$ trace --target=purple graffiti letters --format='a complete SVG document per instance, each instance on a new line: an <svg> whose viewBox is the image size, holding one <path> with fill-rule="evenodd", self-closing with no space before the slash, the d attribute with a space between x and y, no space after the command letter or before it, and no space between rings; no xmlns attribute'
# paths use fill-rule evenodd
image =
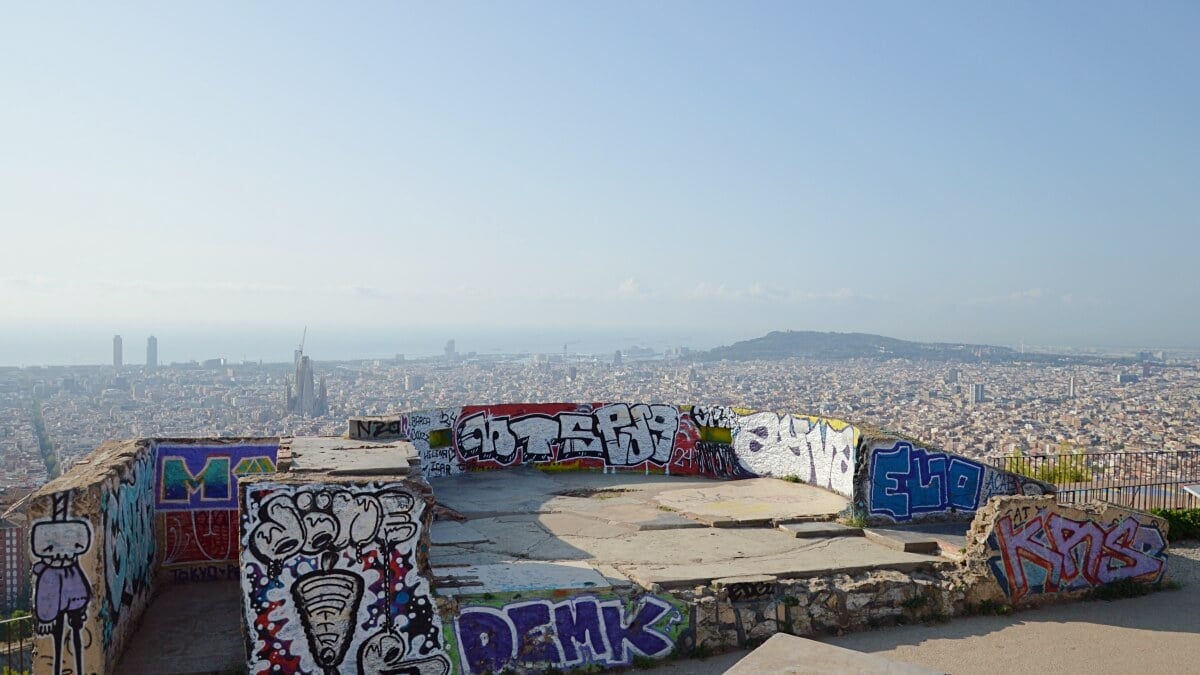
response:
<svg viewBox="0 0 1200 675"><path fill-rule="evenodd" d="M1035 517L1017 527L1009 514L996 522L995 545L1000 555L989 561L998 580L1014 602L1029 594L1077 590L1125 579L1147 582L1159 581L1166 570L1166 541L1157 527L1144 525L1131 516L1107 526L1092 520L1079 521L1042 509Z"/></svg>
<svg viewBox="0 0 1200 675"><path fill-rule="evenodd" d="M589 596L579 596L556 603L542 599L511 604L501 608L478 606L464 607L455 622L464 673L500 672L512 662L546 665L563 668L593 663L606 667L631 664L634 656L665 657L674 647L674 641L662 630L684 619L671 604L652 596L646 596L631 610L620 599L602 600Z"/></svg>

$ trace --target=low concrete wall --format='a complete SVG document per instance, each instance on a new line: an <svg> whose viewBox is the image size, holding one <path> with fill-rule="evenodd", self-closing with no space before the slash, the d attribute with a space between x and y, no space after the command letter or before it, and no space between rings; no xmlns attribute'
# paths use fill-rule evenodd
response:
<svg viewBox="0 0 1200 675"><path fill-rule="evenodd" d="M1060 505L1052 498L1001 497L991 501L979 511L969 533L963 577L971 589L970 602L990 601L1020 605L1033 605L1077 596L1100 586L1117 582L1156 584L1164 579L1168 565L1167 542L1168 524L1164 519L1142 512L1101 504L1078 507Z"/></svg>
<svg viewBox="0 0 1200 675"><path fill-rule="evenodd" d="M859 427L838 419L719 406L609 403L556 403L548 404L510 404L437 409L382 416L348 418L348 437L363 440L409 439L418 450L428 479L470 471L502 469L530 463L545 471L569 470L638 471L728 479L770 476L797 480L831 490L852 499L864 513L877 522L902 522L925 519L970 518L991 496L1053 494L1054 486L886 433L864 433Z"/></svg>
<svg viewBox="0 0 1200 675"><path fill-rule="evenodd" d="M970 519L991 497L1006 495L1037 496L1056 493L1053 485L1011 472L997 469L972 459L892 436L866 436L859 447L856 502L871 520L877 522L904 522L924 520Z"/></svg>
<svg viewBox="0 0 1200 675"><path fill-rule="evenodd" d="M427 484L419 480L352 480L320 474L245 477L241 482L242 524L241 561L244 621L249 643L248 672L262 675L281 673L413 673L445 675L452 665L445 649L442 622L432 597L427 552L433 500Z"/></svg>
<svg viewBox="0 0 1200 675"><path fill-rule="evenodd" d="M30 532L30 553L33 564L33 608L38 627L34 642L33 673L114 673L114 666L152 596L157 547L153 519L154 489L154 448L149 441L107 442L64 475L36 491L29 502Z"/></svg>
<svg viewBox="0 0 1200 675"><path fill-rule="evenodd" d="M690 653L693 645L690 604L669 594L651 594L626 587L599 594L558 591L536 593L471 596L440 600L446 625L445 636L457 673L472 675L488 673L566 671L578 668L604 669L632 666L638 658L660 659Z"/></svg>
<svg viewBox="0 0 1200 675"><path fill-rule="evenodd" d="M763 412L729 407L623 403L558 403L550 404L511 404L438 409L378 417L356 417L348 419L348 437L358 439L409 439L419 451L425 476L431 478L476 470L500 469L530 463L546 471L563 470L633 471L732 479L763 476L790 477L852 497L854 489L855 449L858 442L858 429L840 420L787 413Z"/></svg>

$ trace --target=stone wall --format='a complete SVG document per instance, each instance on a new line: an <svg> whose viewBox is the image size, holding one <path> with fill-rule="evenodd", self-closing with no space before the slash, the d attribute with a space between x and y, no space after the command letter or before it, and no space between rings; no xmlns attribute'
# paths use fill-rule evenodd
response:
<svg viewBox="0 0 1200 675"><path fill-rule="evenodd" d="M113 673L115 664L152 596L157 545L153 522L155 450L149 441L107 442L64 475L36 491L29 502L31 560L33 564L33 607L37 629L34 644L34 673Z"/></svg>
<svg viewBox="0 0 1200 675"><path fill-rule="evenodd" d="M970 519L991 497L1005 495L1037 496L1056 492L1053 485L1011 472L997 469L983 463L907 440L888 436L878 437L870 436L860 443L856 502L870 519L877 522L905 522L930 519Z"/></svg>
<svg viewBox="0 0 1200 675"><path fill-rule="evenodd" d="M258 675L297 673L414 673L444 675L452 668L445 648L442 622L433 599L427 555L433 498L426 484L418 480L363 481L322 475L251 476L241 480L241 563L244 621L249 644L248 672Z"/></svg>
<svg viewBox="0 0 1200 675"><path fill-rule="evenodd" d="M1145 513L1099 503L1082 507L1058 505L1054 498L1000 497L993 500L979 511L969 533L962 582L971 588L970 602L1000 602L1015 605L1034 605L1079 595L1105 584L1122 583L1155 584L1164 580L1168 564L1167 546L1168 524L1164 519Z"/></svg>

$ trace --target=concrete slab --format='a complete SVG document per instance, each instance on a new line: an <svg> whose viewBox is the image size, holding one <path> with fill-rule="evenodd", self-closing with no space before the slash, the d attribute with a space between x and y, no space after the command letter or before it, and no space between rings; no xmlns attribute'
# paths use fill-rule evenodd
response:
<svg viewBox="0 0 1200 675"><path fill-rule="evenodd" d="M245 672L246 655L241 626L241 591L239 581L168 585L154 598L114 672L126 675L189 675L205 673Z"/></svg>
<svg viewBox="0 0 1200 675"><path fill-rule="evenodd" d="M432 546L445 546L488 542L490 540L477 530L465 524L453 521L435 521L430 528L430 542Z"/></svg>
<svg viewBox="0 0 1200 675"><path fill-rule="evenodd" d="M807 639L782 633L777 633L726 671L726 675L758 675L765 673L780 675L823 675L827 673L836 673L850 675L933 675L940 672L922 667Z"/></svg>
<svg viewBox="0 0 1200 675"><path fill-rule="evenodd" d="M437 502L470 518L490 517L511 514L541 513L547 501L562 486L546 474L532 468L470 473L429 480Z"/></svg>
<svg viewBox="0 0 1200 675"><path fill-rule="evenodd" d="M293 438L288 444L291 454L290 466L292 471L309 472L327 472L332 475L403 475L411 469L410 460L415 460L417 456L411 443L400 441L389 443L382 443L327 437Z"/></svg>
<svg viewBox="0 0 1200 675"><path fill-rule="evenodd" d="M862 531L865 537L875 543L903 552L929 554L937 554L940 550L938 540L922 532L896 529L866 528Z"/></svg>
<svg viewBox="0 0 1200 675"><path fill-rule="evenodd" d="M603 575L592 566L584 563L558 562L517 562L505 564L479 565L436 570L437 594L447 596L477 595L486 593L495 594L506 594L550 589L559 590L576 590L594 592L611 590L611 586Z"/></svg>
<svg viewBox="0 0 1200 675"><path fill-rule="evenodd" d="M731 556L718 545L716 554L700 555L692 562L679 562L680 553L664 555L663 560L616 565L620 570L635 582L647 589L656 584L669 589L707 584L716 579L756 575L771 575L780 578L799 578L839 573L852 573L876 569L906 571L951 564L940 557L906 553L881 546L861 537L838 537L840 538L799 540L788 538L794 546L783 551L761 555ZM686 548L694 553L711 541L694 541ZM755 530L712 530L723 533L751 533ZM667 546L659 546L654 550L667 552Z"/></svg>
<svg viewBox="0 0 1200 675"><path fill-rule="evenodd" d="M834 522L819 521L815 522L787 523L777 525L780 530L790 533L797 538L827 538L845 536L863 536L862 528L852 527Z"/></svg>
<svg viewBox="0 0 1200 675"><path fill-rule="evenodd" d="M763 525L775 521L819 519L831 519L847 507L850 501L838 494L803 484L792 483L771 478L762 478L712 484L694 489L664 491L654 496L654 501L659 505L701 522L718 527Z"/></svg>

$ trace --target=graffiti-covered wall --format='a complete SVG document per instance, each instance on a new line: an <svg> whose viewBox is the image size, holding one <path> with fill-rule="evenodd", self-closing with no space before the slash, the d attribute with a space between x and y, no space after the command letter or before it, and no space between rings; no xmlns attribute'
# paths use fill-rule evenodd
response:
<svg viewBox="0 0 1200 675"><path fill-rule="evenodd" d="M744 478L760 476L791 477L852 496L858 429L842 421L787 413L760 412L722 406L680 406L661 404L604 403L558 403L473 406L414 412L383 418L351 418L348 432L352 438L370 439L401 438L411 440L421 455L422 468L427 477L532 464L546 470L590 469L612 471L627 470L725 478Z"/></svg>
<svg viewBox="0 0 1200 675"><path fill-rule="evenodd" d="M424 675L446 675L452 667L444 644L443 627L431 594L428 565L425 559L432 500L426 486L410 482L318 482L254 477L241 480L242 510L241 558L244 618L248 636L249 672L257 675L340 673L420 673Z"/></svg>
<svg viewBox="0 0 1200 675"><path fill-rule="evenodd" d="M30 554L33 561L33 611L36 623L34 671L54 674L110 672L152 596L156 549L153 519L154 448L145 440L105 444L88 458L85 471L73 471L49 483L33 495L30 504Z"/></svg>
<svg viewBox="0 0 1200 675"><path fill-rule="evenodd" d="M636 657L665 658L673 653L689 625L690 607L672 596L643 595L635 597L581 595L562 598L515 596L485 598L477 597L462 601L451 626L446 627L446 638L451 651L457 655L456 664L462 675L506 672L515 669L521 672L570 671L576 669L632 666Z"/></svg>
<svg viewBox="0 0 1200 675"><path fill-rule="evenodd" d="M188 442L159 442L155 444L157 460L155 473L154 502L161 577L172 582L226 580L239 579L238 554L239 531L237 482L240 477L274 473L278 449L278 439L229 439Z"/></svg>
<svg viewBox="0 0 1200 675"><path fill-rule="evenodd" d="M1031 499L1008 497L994 501L975 520L970 557L983 560L1006 598L1012 603L1035 602L1048 596L1092 589L1097 586L1125 580L1150 584L1162 581L1167 569L1167 524L1165 520L1145 513L1112 507L1083 509L1060 505L1052 498Z"/></svg>
<svg viewBox="0 0 1200 675"><path fill-rule="evenodd" d="M1008 495L1038 495L1053 493L1053 486L1021 475L997 469L963 456L925 448L903 439L867 440L860 449L860 475L858 501L872 518L900 522L929 518L970 517L993 496Z"/></svg>

